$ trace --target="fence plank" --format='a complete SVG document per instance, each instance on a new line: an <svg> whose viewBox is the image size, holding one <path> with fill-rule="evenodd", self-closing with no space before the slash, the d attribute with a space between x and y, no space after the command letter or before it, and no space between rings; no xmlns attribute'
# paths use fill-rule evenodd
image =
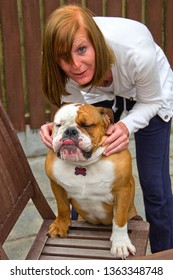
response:
<svg viewBox="0 0 173 280"><path fill-rule="evenodd" d="M45 123L46 119L45 112L45 97L43 96L41 82L41 29L40 25L39 4L39 0L23 0L22 3L23 18L24 26L24 43L25 47L26 67L26 73L28 85L29 104L30 118L30 124L33 129L40 127L41 124Z"/></svg>
<svg viewBox="0 0 173 280"><path fill-rule="evenodd" d="M106 3L106 16L122 17L122 0L118 0L114 1L111 0L107 0Z"/></svg>
<svg viewBox="0 0 173 280"><path fill-rule="evenodd" d="M20 39L19 24L18 20L17 5L17 0L5 1L0 1L0 10L2 29L3 46L3 50L5 69L5 74L6 92L8 103L7 111L14 126L16 130L20 130L21 131L25 129L24 106L23 82L22 79L21 58Z"/></svg>
<svg viewBox="0 0 173 280"><path fill-rule="evenodd" d="M142 20L142 0L127 0L126 5L126 17L131 19L136 20L141 22Z"/></svg>
<svg viewBox="0 0 173 280"><path fill-rule="evenodd" d="M82 1L80 0L66 0L65 3L68 4L76 4L79 5L77 4L81 5L82 3Z"/></svg>
<svg viewBox="0 0 173 280"><path fill-rule="evenodd" d="M46 21L49 16L54 10L60 6L60 0L44 0L44 9L45 23ZM57 107L51 104L50 105L50 115L49 113L47 121L53 121L54 115L57 110Z"/></svg>
<svg viewBox="0 0 173 280"><path fill-rule="evenodd" d="M48 0L44 0L44 10L45 20L47 20L48 16L57 8L60 6L60 0L50 0L52 1Z"/></svg>
<svg viewBox="0 0 173 280"><path fill-rule="evenodd" d="M146 24L153 36L155 41L158 45L162 47L162 25L163 21L162 10L163 5L162 4L163 1L161 0L154 0L156 1L150 0L146 0Z"/></svg>
<svg viewBox="0 0 173 280"><path fill-rule="evenodd" d="M172 16L173 8L173 1L171 0L167 0L165 16L165 48L165 52L172 67L173 69L173 14Z"/></svg>
<svg viewBox="0 0 173 280"><path fill-rule="evenodd" d="M94 0L88 0L87 3L87 7L97 16L102 16L103 14L102 0L92 1Z"/></svg>
<svg viewBox="0 0 173 280"><path fill-rule="evenodd" d="M2 90L2 84L1 79L2 79L1 75L1 71L0 73L0 97L1 101L3 101Z"/></svg>

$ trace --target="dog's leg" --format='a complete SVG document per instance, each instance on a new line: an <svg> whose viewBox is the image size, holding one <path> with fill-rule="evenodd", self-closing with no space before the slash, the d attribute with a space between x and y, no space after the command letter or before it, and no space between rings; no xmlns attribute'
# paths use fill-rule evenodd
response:
<svg viewBox="0 0 173 280"><path fill-rule="evenodd" d="M129 238L128 234L127 225L127 221L129 205L127 205L128 199L130 195L130 189L129 187L127 188L123 188L123 190L122 191L117 193L116 196L116 200L114 210L114 214L111 239L112 242L111 253L115 258L119 258L126 259L126 258L129 254L129 252L134 255L136 251L135 247L134 247Z"/></svg>
<svg viewBox="0 0 173 280"><path fill-rule="evenodd" d="M128 215L128 220L138 217L139 217L135 206L134 204L135 194L135 182L133 176L132 176L130 181L131 193L131 194L129 198L130 201Z"/></svg>
<svg viewBox="0 0 173 280"><path fill-rule="evenodd" d="M70 202L68 198L67 197L65 190L60 186L52 181L51 180L51 185L57 204L58 215L54 222L50 225L48 233L50 236L54 238L58 236L63 237L67 237L68 230L70 225L71 225L70 214Z"/></svg>

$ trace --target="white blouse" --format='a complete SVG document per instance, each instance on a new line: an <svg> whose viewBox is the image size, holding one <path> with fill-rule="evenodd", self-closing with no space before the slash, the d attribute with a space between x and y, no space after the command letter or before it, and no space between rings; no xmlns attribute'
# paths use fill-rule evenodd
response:
<svg viewBox="0 0 173 280"><path fill-rule="evenodd" d="M130 112L120 120L127 126L129 133L135 132L144 127L147 126L151 118L157 114L165 121L169 121L173 114L173 73L166 57L161 48L156 45L151 34L145 25L133 20L123 18L105 17L93 17L96 23L104 35L107 42L110 45L114 52L116 57L116 62L112 69L113 82L111 86L107 87L93 87L89 93L89 87L81 90L79 86L74 81L70 80L67 85L67 90L71 95L62 97L62 102L94 103L106 100L115 100L112 110L116 111L116 96L121 96L121 97L137 101Z"/></svg>

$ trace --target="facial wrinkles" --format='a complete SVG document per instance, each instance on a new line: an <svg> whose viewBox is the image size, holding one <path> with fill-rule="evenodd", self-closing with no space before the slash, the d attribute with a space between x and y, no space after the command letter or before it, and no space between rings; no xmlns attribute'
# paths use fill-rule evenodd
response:
<svg viewBox="0 0 173 280"><path fill-rule="evenodd" d="M80 48L88 47L89 43L89 42L86 36L80 33L80 34L75 37L72 47L72 51L71 52L74 65L74 67L77 60L77 62L82 61L83 54L84 56L85 54L85 50L84 53L82 52Z"/></svg>
<svg viewBox="0 0 173 280"><path fill-rule="evenodd" d="M81 35L77 35L74 40L72 47L72 51L77 51L75 50L79 48L77 47L83 46L83 44L86 44L88 39L86 35L79 34Z"/></svg>

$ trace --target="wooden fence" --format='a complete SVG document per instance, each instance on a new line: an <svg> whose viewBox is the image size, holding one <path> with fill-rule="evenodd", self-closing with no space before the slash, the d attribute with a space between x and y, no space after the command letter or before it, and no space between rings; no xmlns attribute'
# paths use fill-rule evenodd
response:
<svg viewBox="0 0 173 280"><path fill-rule="evenodd" d="M54 108L47 103L42 93L40 72L41 56L41 40L45 22L49 14L60 5L72 3L81 4L88 7L97 15L126 17L140 21L147 25L155 40L164 50L172 66L173 66L173 9L173 0L80 0L73 1L49 0L0 0L0 97L11 119L16 130L24 132L26 124L30 124L32 129L36 129L51 118L51 112L54 112Z"/></svg>

